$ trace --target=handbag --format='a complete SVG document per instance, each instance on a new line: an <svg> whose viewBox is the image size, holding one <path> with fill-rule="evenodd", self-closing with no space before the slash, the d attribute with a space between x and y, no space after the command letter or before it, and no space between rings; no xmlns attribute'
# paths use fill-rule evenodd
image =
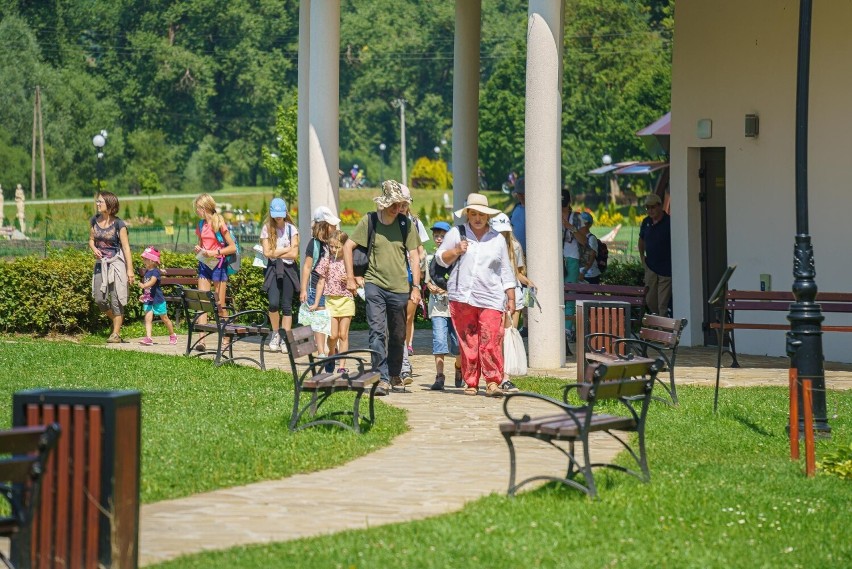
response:
<svg viewBox="0 0 852 569"><path fill-rule="evenodd" d="M526 375L528 370L526 353L522 338L518 330L513 325L504 330L503 350L504 360L504 369L505 373L511 376L519 376Z"/></svg>

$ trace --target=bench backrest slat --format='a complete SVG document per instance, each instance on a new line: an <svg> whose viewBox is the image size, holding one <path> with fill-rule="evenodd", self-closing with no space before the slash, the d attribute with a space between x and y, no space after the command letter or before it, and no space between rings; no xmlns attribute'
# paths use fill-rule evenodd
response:
<svg viewBox="0 0 852 569"><path fill-rule="evenodd" d="M644 314L642 321L642 327L654 328L678 333L686 326L686 319L679 319L669 318L652 314Z"/></svg>
<svg viewBox="0 0 852 569"><path fill-rule="evenodd" d="M650 374L653 363L648 359L611 362L606 364L594 362L586 366L586 386L577 391L582 399L588 400L595 384L598 384L594 394L595 400L612 399L622 397L629 397L644 394L652 385L653 379Z"/></svg>
<svg viewBox="0 0 852 569"><path fill-rule="evenodd" d="M187 310L197 313L202 312L218 315L214 298L212 291L203 291L195 289L183 288L181 292Z"/></svg>
<svg viewBox="0 0 852 569"><path fill-rule="evenodd" d="M31 427L21 427L10 430L0 431L0 454L24 454L37 451L41 440L45 432L45 427L41 426L33 426Z"/></svg>
<svg viewBox="0 0 852 569"><path fill-rule="evenodd" d="M675 346L678 342L678 334L672 332L643 327L640 330L639 339L655 344L671 348Z"/></svg>
<svg viewBox="0 0 852 569"><path fill-rule="evenodd" d="M596 294L601 293L625 296L644 297L646 293L647 287L627 285L609 285L581 283L565 283L564 288L566 293Z"/></svg>
<svg viewBox="0 0 852 569"><path fill-rule="evenodd" d="M296 359L313 354L318 351L313 329L309 326L301 326L285 332L288 337L290 354Z"/></svg>
<svg viewBox="0 0 852 569"><path fill-rule="evenodd" d="M39 460L39 455L29 455L27 456L18 456L2 459L0 459L0 482L9 483L22 483L27 482L32 478L33 472L33 467Z"/></svg>

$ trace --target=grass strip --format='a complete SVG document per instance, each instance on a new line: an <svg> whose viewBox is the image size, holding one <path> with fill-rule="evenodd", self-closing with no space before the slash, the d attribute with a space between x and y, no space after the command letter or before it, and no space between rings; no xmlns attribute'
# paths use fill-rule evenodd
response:
<svg viewBox="0 0 852 569"><path fill-rule="evenodd" d="M790 462L786 432L787 398L784 388L746 388L725 390L725 403L717 416L712 414L712 388L680 387L681 404L678 408L655 403L650 413L648 438L652 482L646 485L618 472L601 472L596 476L600 498L594 501L560 485L548 485L511 499L495 494L468 504L462 511L425 520L269 545L244 547L189 556L158 565L159 569L318 567L379 567L420 568L469 567L509 568L526 567L743 567L847 567L852 557L849 529L852 524L852 484L826 475L805 479L802 463ZM819 442L816 455L852 442L852 392L830 392L827 399L833 439ZM523 388L556 395L561 381L530 379L516 382ZM424 481L424 486L410 491L425 492L435 481Z"/></svg>
<svg viewBox="0 0 852 569"><path fill-rule="evenodd" d="M142 441L141 502L146 503L334 467L389 444L394 437L405 431L405 411L379 402L376 406L377 426L360 436L338 428L312 428L293 434L286 428L292 408L293 384L290 374L231 365L214 368L210 360L106 349L59 341L54 342L18 339L0 342L0 358L3 368L0 388L8 403L0 406L0 428L11 426L11 396L18 390L36 388L117 390L139 390L142 394ZM351 394L337 394L324 407L334 410L351 409Z"/></svg>

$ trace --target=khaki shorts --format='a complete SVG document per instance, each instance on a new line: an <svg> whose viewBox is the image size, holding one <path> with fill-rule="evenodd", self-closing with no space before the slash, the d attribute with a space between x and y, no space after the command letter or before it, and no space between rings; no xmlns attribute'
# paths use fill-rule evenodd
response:
<svg viewBox="0 0 852 569"><path fill-rule="evenodd" d="M331 317L351 317L355 315L355 303L353 297L343 296L325 296L325 301L326 307Z"/></svg>

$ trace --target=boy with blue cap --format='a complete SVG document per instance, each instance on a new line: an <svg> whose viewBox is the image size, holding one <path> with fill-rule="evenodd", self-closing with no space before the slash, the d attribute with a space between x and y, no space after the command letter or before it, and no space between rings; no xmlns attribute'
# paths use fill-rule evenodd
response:
<svg viewBox="0 0 852 569"><path fill-rule="evenodd" d="M429 388L434 391L443 390L445 381L444 366L444 356L448 355L459 356L458 340L451 321L447 288L447 283L452 267L447 268L439 265L433 257L429 260L428 269L427 285L429 292L428 314L432 324L433 354L435 358L436 372L435 383ZM439 221L431 226L433 240L437 247L441 245L446 234L452 228L447 222ZM455 379L455 387L459 388L464 385L461 375L460 362L456 356Z"/></svg>

